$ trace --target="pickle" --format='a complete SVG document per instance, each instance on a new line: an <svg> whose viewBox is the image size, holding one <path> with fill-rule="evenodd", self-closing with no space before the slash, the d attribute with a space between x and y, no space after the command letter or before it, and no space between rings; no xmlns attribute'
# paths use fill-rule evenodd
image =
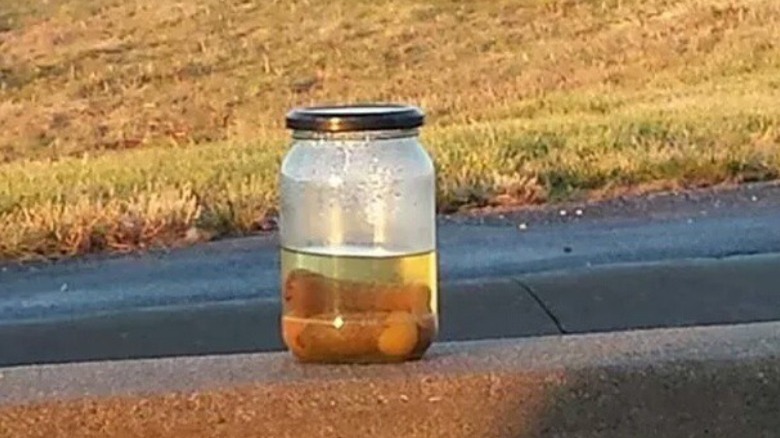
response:
<svg viewBox="0 0 780 438"><path fill-rule="evenodd" d="M300 336L306 327L306 321L299 319L287 318L283 318L282 323L282 334L283 340L290 350L297 355L299 355L303 352L303 348L300 342Z"/></svg>
<svg viewBox="0 0 780 438"><path fill-rule="evenodd" d="M428 282L421 274L407 275L399 268L401 262L394 258L372 260L350 259L337 266L332 256L290 254L294 264L283 258L283 272L287 273L283 281L283 300L282 337L291 352L302 362L345 363L368 363L397 362L421 358L434 340L437 330L435 303L435 280ZM338 278L353 263L366 263L365 270L358 272L356 266L354 276L377 272L376 278L384 281L358 281L351 278ZM379 263L390 264L388 269Z"/></svg>
<svg viewBox="0 0 780 438"><path fill-rule="evenodd" d="M286 278L284 284L283 296L286 312L301 317L307 317L326 312L329 301L328 291L323 281L324 277L318 274L302 269L297 269L289 273Z"/></svg>
<svg viewBox="0 0 780 438"><path fill-rule="evenodd" d="M376 291L376 306L378 310L391 311L398 311L409 312L419 314L426 314L431 312L430 300L431 296L430 290L425 284L413 283L412 284L382 287Z"/></svg>
<svg viewBox="0 0 780 438"><path fill-rule="evenodd" d="M420 358L426 352L433 342L437 333L437 323L434 317L422 317L417 320L418 332L419 334L418 339L411 356L415 358Z"/></svg>
<svg viewBox="0 0 780 438"><path fill-rule="evenodd" d="M366 358L377 355L377 340L382 328L380 322L385 316L374 314L369 316L344 314L340 315L328 314L315 316L306 326L292 343L298 347L298 351L293 350L299 357L305 360L316 360L336 362L343 360Z"/></svg>
<svg viewBox="0 0 780 438"><path fill-rule="evenodd" d="M302 269L298 269L289 273L285 282L284 298L286 306L297 316L305 317L328 311L358 312L363 311L404 311L420 314L431 313L431 291L426 285L417 283L397 285L393 284L367 283L333 279ZM337 308L327 309L328 303Z"/></svg>

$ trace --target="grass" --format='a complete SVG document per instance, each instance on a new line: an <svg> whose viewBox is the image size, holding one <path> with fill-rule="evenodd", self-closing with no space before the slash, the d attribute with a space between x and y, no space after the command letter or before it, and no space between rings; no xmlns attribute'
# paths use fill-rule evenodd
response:
<svg viewBox="0 0 780 438"><path fill-rule="evenodd" d="M495 204L524 205L576 198L609 196L626 191L667 189L776 178L780 169L780 4L773 0L567 0L385 1L381 7L358 1L160 0L63 0L44 2L0 1L0 259L27 259L178 244L262 230L276 206L276 176L287 142L281 116L293 105L340 101L397 100L422 105L431 117L423 138L437 162L440 206L444 210Z"/></svg>

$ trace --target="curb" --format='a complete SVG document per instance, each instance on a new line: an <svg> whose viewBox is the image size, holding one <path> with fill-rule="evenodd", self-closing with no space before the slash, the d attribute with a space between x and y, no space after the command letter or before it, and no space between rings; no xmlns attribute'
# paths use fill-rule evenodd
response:
<svg viewBox="0 0 780 438"><path fill-rule="evenodd" d="M675 260L659 262L610 265L591 268L523 275L517 278L526 290L554 320L562 333L582 333L632 329L739 323L780 320L780 291L778 280L780 269L780 253L758 255Z"/></svg>
<svg viewBox="0 0 780 438"><path fill-rule="evenodd" d="M440 341L461 341L652 328L741 323L780 320L780 299L776 280L780 267L780 253L755 256L671 261L661 263L631 264L523 275L513 278L489 278L442 284ZM278 333L279 303L268 299L242 299L186 305L145 308L69 318L37 320L0 324L0 366L63 362L276 351L283 349Z"/></svg>
<svg viewBox="0 0 780 438"><path fill-rule="evenodd" d="M0 370L0 436L92 437L133 436L291 436L324 437L340 436L409 437L635 437L771 437L780 429L777 412L780 390L780 322L742 325L653 330L567 336L552 336L515 340L439 344L425 360L396 366L337 367L296 365L286 354L276 353L23 367Z"/></svg>
<svg viewBox="0 0 780 438"><path fill-rule="evenodd" d="M29 364L195 355L277 351L284 349L279 333L280 302L266 299L251 299L127 310L75 318L50 319L0 324L0 367ZM554 324L523 288L511 279L482 279L442 284L440 341L455 341L510 337L520 337L559 333Z"/></svg>

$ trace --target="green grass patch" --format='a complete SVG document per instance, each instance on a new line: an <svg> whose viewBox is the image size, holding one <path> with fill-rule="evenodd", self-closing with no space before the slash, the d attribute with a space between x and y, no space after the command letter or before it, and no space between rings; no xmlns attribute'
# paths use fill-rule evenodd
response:
<svg viewBox="0 0 780 438"><path fill-rule="evenodd" d="M430 117L422 138L437 162L439 207L444 211L495 204L523 205L607 195L615 192L775 179L780 171L778 144L780 140L780 7L774 0L573 2L560 0L511 0L467 2L392 0L381 6L347 0L325 3L197 0L192 2L137 0L127 2L67 0L37 5L0 0L0 219L0 257L14 259L67 256L97 251L124 251L256 232L277 209L277 173L289 140L280 123L288 107L315 102L397 100L423 105Z"/></svg>

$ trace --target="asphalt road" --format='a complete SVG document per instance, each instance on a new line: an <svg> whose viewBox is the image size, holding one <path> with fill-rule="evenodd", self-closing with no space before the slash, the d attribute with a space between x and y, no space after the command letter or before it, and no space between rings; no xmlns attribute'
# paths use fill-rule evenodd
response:
<svg viewBox="0 0 780 438"><path fill-rule="evenodd" d="M441 218L439 229L441 277L446 282L487 277L499 277L608 264L691 258L715 258L738 255L780 252L780 186L760 185L725 191L708 191L616 200L594 205L575 205L533 210ZM273 235L227 240L171 251L119 257L96 257L50 264L0 266L0 325L57 318L67 318L143 308L225 302L250 299L276 301L278 292L277 239Z"/></svg>

